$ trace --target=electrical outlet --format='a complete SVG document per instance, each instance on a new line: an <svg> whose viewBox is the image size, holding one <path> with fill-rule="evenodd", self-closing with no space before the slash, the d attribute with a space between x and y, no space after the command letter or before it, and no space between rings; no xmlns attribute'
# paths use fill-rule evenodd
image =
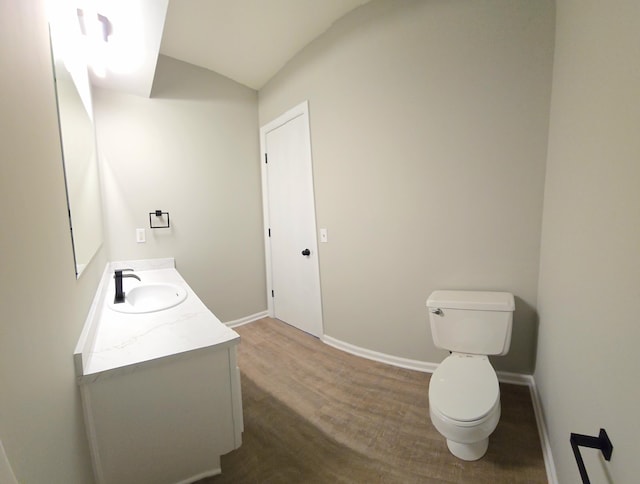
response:
<svg viewBox="0 0 640 484"><path fill-rule="evenodd" d="M143 228L137 228L136 231L136 242L139 243L145 243L146 241L145 229Z"/></svg>

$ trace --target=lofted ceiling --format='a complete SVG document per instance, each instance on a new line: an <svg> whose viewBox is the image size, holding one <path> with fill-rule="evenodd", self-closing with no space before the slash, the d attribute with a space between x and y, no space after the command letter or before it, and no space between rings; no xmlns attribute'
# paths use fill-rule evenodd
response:
<svg viewBox="0 0 640 484"><path fill-rule="evenodd" d="M335 21L370 0L55 0L66 5L65 17L73 18L77 24L76 7L84 9L83 22L92 27L93 39L78 33L74 39L69 28L57 29L69 32L71 43L88 44L90 49L91 83L96 86L145 97L150 96L158 57L160 53L213 71L258 91L270 79L297 53L314 39L330 28ZM95 42L95 13L108 19L100 38ZM102 67L96 71L96 64Z"/></svg>
<svg viewBox="0 0 640 484"><path fill-rule="evenodd" d="M66 18L68 14L75 18L77 10L84 9L83 19L89 35L79 35L74 38L72 31L77 25L68 24L60 29L67 32L68 41L87 44L89 55L87 62L91 66L90 75L92 85L135 95L148 97L151 92L169 0L54 0L66 8L59 8ZM91 20L97 13L107 19L105 30L99 37L107 36L107 40L100 38L95 42L96 29ZM99 75L96 69L96 59L102 68ZM61 17L50 19L54 26Z"/></svg>
<svg viewBox="0 0 640 484"><path fill-rule="evenodd" d="M369 0L170 0L159 53L217 72L253 89L259 89L272 77L300 50L325 31L338 19Z"/></svg>

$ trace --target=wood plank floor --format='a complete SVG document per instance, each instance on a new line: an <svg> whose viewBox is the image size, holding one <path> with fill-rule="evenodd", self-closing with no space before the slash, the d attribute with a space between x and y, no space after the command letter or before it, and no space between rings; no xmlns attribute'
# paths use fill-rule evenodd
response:
<svg viewBox="0 0 640 484"><path fill-rule="evenodd" d="M449 453L444 439L431 424L428 412L428 389L430 374L393 367L354 356L331 347L308 335L277 320L267 318L236 328L241 337L238 355L241 372L245 426L242 447L222 457L222 475L202 480L200 484L243 483L543 483L547 480L529 389L524 386L501 384L502 415L498 427L491 437L488 451L484 458L475 462L465 462L454 457Z"/></svg>

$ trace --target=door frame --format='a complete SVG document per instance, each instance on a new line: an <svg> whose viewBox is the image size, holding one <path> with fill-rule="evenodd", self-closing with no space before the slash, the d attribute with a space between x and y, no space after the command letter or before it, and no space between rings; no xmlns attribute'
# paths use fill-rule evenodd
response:
<svg viewBox="0 0 640 484"><path fill-rule="evenodd" d="M296 118L302 116L304 127L305 138L303 142L308 154L311 167L311 181L313 205L313 213L309 214L313 221L314 231L311 250L315 253L315 274L318 279L318 284L320 307L320 333L318 337L324 336L324 324L322 302L322 293L319 266L318 235L315 205L315 187L313 177L313 162L311 148L308 100L305 100L264 125L260 129L261 174L262 190L263 220L267 295L268 315L273 318L275 314L274 301L272 295L273 287L272 282L271 240L269 236L270 219L269 214L269 191L267 175L266 148L266 134L276 129Z"/></svg>

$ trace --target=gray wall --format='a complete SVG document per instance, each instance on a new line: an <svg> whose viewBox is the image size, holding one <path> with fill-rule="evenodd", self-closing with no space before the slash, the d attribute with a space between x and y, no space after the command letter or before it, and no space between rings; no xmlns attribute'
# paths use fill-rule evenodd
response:
<svg viewBox="0 0 640 484"><path fill-rule="evenodd" d="M330 242L320 248L327 333L345 341L397 355L435 361L442 355L430 346L423 304L430 290L440 287L507 289L518 295L514 349L499 366L517 371L531 370L535 343L537 291L540 321L536 376L561 483L579 479L567 440L571 431L593 434L602 426L608 430L615 446L613 461L604 465L593 451L584 452L593 482L632 482L640 472L636 389L639 333L636 310L640 294L639 224L640 144L636 127L640 125L637 9L634 3L559 0L539 284L536 289L554 9L548 2L376 2L353 13L312 44L260 93L260 125L304 99L310 100L319 225L329 227ZM4 206L0 239L0 435L20 483L92 483L89 457L71 356L105 261L114 258L177 256L180 269L201 288L219 284L208 279L213 267L195 268L196 257L243 238L216 239L220 233L245 233L262 258L258 170L226 144L218 153L232 153L237 166L209 164L197 153L214 148L191 136L194 122L230 108L232 129L217 116L211 131L221 130L233 139L251 130L250 151L257 153L257 121L248 129L256 95L217 76L163 57L153 100L140 100L102 92L100 118L116 145L107 148L108 221L117 255L102 249L78 281L74 277L46 24L40 2L0 2L0 70L11 75L0 76L0 202ZM216 222L221 230L196 226L193 205L209 204L217 221L230 195L233 213L243 213L242 205L230 192L247 194L250 225L224 232L232 222ZM169 234L149 234L146 246L134 245L135 227L146 226L146 213L160 204L170 210L176 224ZM224 320L265 309L263 274L255 276L255 301L225 305ZM168 175L135 167L132 155L148 169L156 155ZM205 172L201 180L185 176L175 161ZM214 172L239 185L237 189L202 186L221 183ZM135 194L152 186L162 188L147 199ZM170 133L186 143L161 144ZM221 89L212 93L202 86L211 83ZM109 109L123 107L125 118ZM215 92L226 93L217 106ZM115 127L126 122L127 134ZM218 273L228 266L217 260ZM150 142L136 142L136 134Z"/></svg>
<svg viewBox="0 0 640 484"><path fill-rule="evenodd" d="M640 294L640 49L639 9L637 2L619 0L608 2L559 0L557 7L557 25L540 271L539 301L540 323L537 364L535 378L541 396L560 483L579 482L579 476L569 443L570 432L597 435L601 426L607 430L614 446L611 463L605 463L598 451L583 450L592 483L636 483L640 474L640 419L637 414L640 398L638 386L640 328L638 314Z"/></svg>
<svg viewBox="0 0 640 484"><path fill-rule="evenodd" d="M266 296L258 141L257 92L214 73L161 55L157 67L151 99L99 89L94 101L102 171L106 225L113 261L161 257L175 257L178 269L203 301L222 321L231 321L265 310ZM170 212L171 228L150 230L148 213L158 209ZM144 244L136 243L135 228L145 228L147 240Z"/></svg>
<svg viewBox="0 0 640 484"><path fill-rule="evenodd" d="M80 279L76 281L68 219L47 24L41 2L2 2L0 6L0 177L0 205L2 212L0 234L0 406L0 436L19 482L25 484L55 483L89 483L93 481L78 389L76 385L72 355L106 260L105 249L100 250Z"/></svg>
<svg viewBox="0 0 640 484"><path fill-rule="evenodd" d="M513 342L510 355L493 361L498 369L528 373L534 369L538 264L554 30L554 11L552 1L470 1L443 2L439 1L374 1L350 13L300 53L258 93L261 126L307 98L309 102L318 227L328 227L329 243L319 245L325 333L342 341L387 354L438 363L446 354L432 345L424 303L434 289L511 290L517 297Z"/></svg>

